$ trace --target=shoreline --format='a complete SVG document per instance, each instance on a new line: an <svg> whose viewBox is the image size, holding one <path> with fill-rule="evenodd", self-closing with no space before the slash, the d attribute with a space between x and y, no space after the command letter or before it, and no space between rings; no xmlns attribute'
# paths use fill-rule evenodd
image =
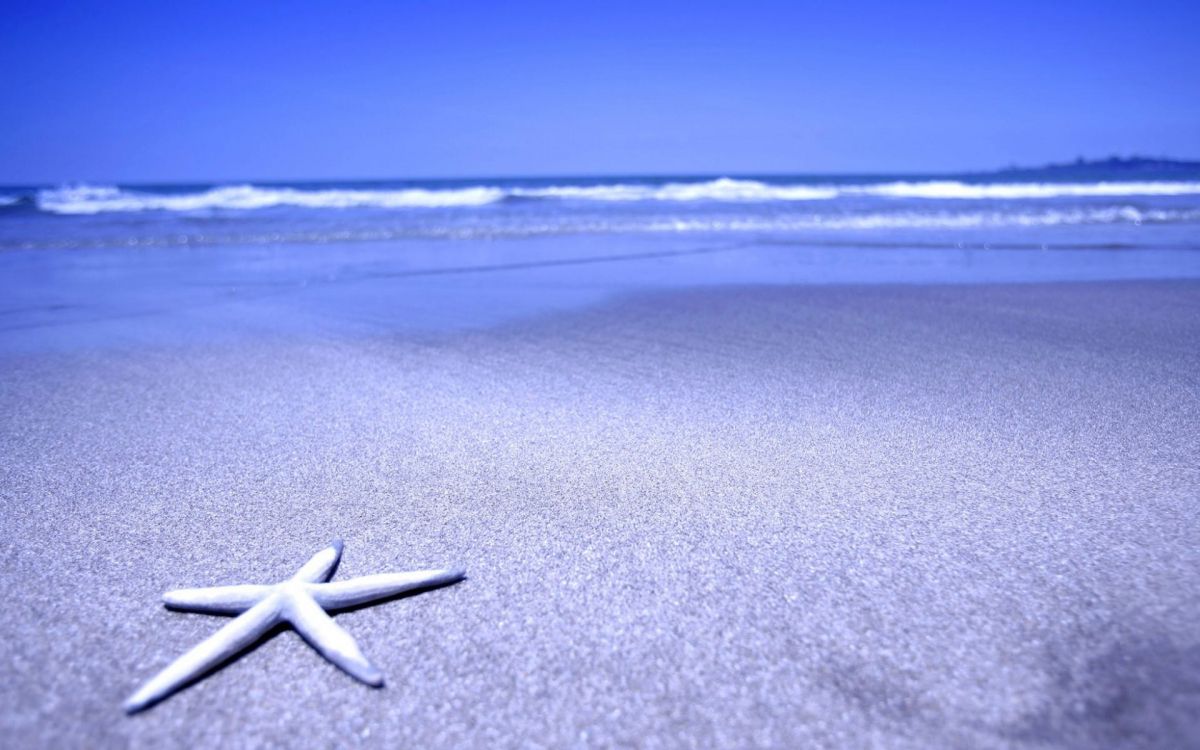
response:
<svg viewBox="0 0 1200 750"><path fill-rule="evenodd" d="M0 295L7 301L0 313L0 359L52 352L97 351L114 348L228 346L313 340L365 340L375 337L444 337L553 320L643 295L692 289L952 286L1200 279L1200 250L1175 244L1179 237L1156 230L1164 242L1120 249L1063 247L1025 249L905 245L901 238L894 246L832 246L794 237L579 237L487 242L422 242L304 246L215 246L192 250L100 248L83 251L11 251L0 253Z"/></svg>

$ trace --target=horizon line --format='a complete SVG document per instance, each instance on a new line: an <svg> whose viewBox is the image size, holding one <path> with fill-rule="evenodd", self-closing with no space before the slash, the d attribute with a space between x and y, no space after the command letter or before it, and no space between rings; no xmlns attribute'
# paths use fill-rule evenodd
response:
<svg viewBox="0 0 1200 750"><path fill-rule="evenodd" d="M618 178L637 179L674 178L689 179L813 177L958 177L1096 166L1112 163L1144 161L1161 162L1180 167L1200 169L1200 159L1131 154L1127 156L1112 155L1098 158L1078 157L1070 161L1054 161L1031 166L1014 163L1002 167L928 171L910 170L882 171L751 171L623 172L569 173L538 172L523 174L495 174L452 176L431 176L259 178L115 179L77 179L24 183L0 183L0 189L21 189L85 185L109 185L139 187L189 186L229 184L264 185L289 185L310 183L463 182L503 181L529 179L561 179L568 180Z"/></svg>

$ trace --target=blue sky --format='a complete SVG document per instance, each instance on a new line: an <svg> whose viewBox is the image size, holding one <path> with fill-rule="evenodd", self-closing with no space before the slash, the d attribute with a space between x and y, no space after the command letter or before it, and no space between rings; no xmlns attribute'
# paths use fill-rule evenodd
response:
<svg viewBox="0 0 1200 750"><path fill-rule="evenodd" d="M0 99L0 183L521 175L939 171L1134 153L1200 158L1200 2L1066 2L945 3L857 2L644 2L628 3L374 2L257 4L241 2L5 2L0 30L0 67L6 71Z"/></svg>

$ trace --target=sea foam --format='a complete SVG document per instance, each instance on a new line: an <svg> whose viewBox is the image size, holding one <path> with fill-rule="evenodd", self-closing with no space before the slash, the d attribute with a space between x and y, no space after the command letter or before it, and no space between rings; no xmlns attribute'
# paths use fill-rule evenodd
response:
<svg viewBox="0 0 1200 750"><path fill-rule="evenodd" d="M615 182L608 184L530 186L526 185L480 185L465 187L432 187L328 189L242 185L219 186L192 192L156 192L115 187L82 185L40 190L35 201L42 211L61 214L94 214L103 212L249 210L284 206L316 209L378 208L383 209L461 208L485 206L509 199L595 203L673 202L678 203L780 203L833 200L841 197L922 200L1031 200L1067 197L1116 197L1200 195L1200 182L992 183L969 183L958 181L923 181L849 184L781 184L745 179L722 178L706 181L652 184ZM17 199L0 195L0 205Z"/></svg>
<svg viewBox="0 0 1200 750"><path fill-rule="evenodd" d="M739 202L796 201L831 199L837 197L838 191L835 187L800 185L775 185L753 180L740 180L722 178L711 181L688 183L666 183L662 185L622 184L587 186L554 186L542 188L515 188L510 193L522 197L551 198L598 201L716 201Z"/></svg>
<svg viewBox="0 0 1200 750"><path fill-rule="evenodd" d="M1200 182L1107 182L1085 183L1001 183L979 184L956 181L924 181L920 182L895 182L876 185L845 187L843 193L899 198L954 199L998 199L1002 200L1068 197L1108 197L1185 195L1200 194Z"/></svg>
<svg viewBox="0 0 1200 750"><path fill-rule="evenodd" d="M449 190L435 190L419 188L394 190L342 189L306 190L295 188L277 188L240 185L214 188L200 192L173 194L142 192L107 186L79 186L40 191L36 199L41 210L63 214L92 214L104 212L129 212L160 210L187 212L219 209L232 210L260 209L281 206L342 209L359 207L396 208L479 206L502 199L505 195L499 188L479 187Z"/></svg>
<svg viewBox="0 0 1200 750"><path fill-rule="evenodd" d="M317 228L295 227L283 216L280 221L265 225L255 222L243 227L222 222L207 228L202 224L170 225L166 232L147 226L134 233L98 234L79 231L68 237L25 238L14 241L0 236L0 248L43 249L103 246L198 246L232 244L320 244L418 239L487 240L571 235L640 234L764 234L804 232L826 233L907 230L962 231L999 229L1200 223L1200 208L1176 209L1155 209L1121 206L1028 210L949 210L905 209L851 213L808 211L770 215L743 214L729 208L710 215L687 215L671 212L641 216L592 212L584 215L552 214L537 217L496 215L486 220L460 214L460 219L444 216L429 222L363 222L353 218Z"/></svg>

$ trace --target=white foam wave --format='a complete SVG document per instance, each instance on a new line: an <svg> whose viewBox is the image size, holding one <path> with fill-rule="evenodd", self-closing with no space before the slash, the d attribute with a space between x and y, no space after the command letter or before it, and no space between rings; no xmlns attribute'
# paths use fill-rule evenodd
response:
<svg viewBox="0 0 1200 750"><path fill-rule="evenodd" d="M925 181L921 182L895 182L876 185L847 187L842 190L847 194L854 194L898 198L952 199L1034 199L1065 197L1119 197L1187 195L1200 194L1200 182L1169 181L1149 182L1044 183L1003 183L975 184L956 181Z"/></svg>
<svg viewBox="0 0 1200 750"><path fill-rule="evenodd" d="M243 210L285 206L312 208L346 208L365 207L390 208L477 206L497 201L504 197L504 190L492 187L477 187L437 190L417 188L392 190L348 190L344 189L304 190L293 188L269 188L241 185L215 188L203 192L182 194L164 194L132 191L108 186L78 186L40 191L37 198L40 209L61 214L94 214L104 212L129 212L160 210L188 212L218 209Z"/></svg>
<svg viewBox="0 0 1200 750"><path fill-rule="evenodd" d="M1014 200L1080 197L1182 196L1200 194L1200 182L992 183L966 183L958 181L936 181L825 185L772 184L760 181L722 178L703 182L674 182L659 184L618 183L594 185L565 185L538 187L486 185L450 188L352 189L306 189L287 187L223 186L192 193L163 193L129 190L111 186L75 186L39 191L36 202L42 210L62 214L95 214L104 212L246 210L285 206L319 209L373 208L396 209L484 206L512 197L529 199L586 202L673 202L760 203L833 200L840 197L890 199L991 200ZM0 196L0 205L17 202L16 197Z"/></svg>
<svg viewBox="0 0 1200 750"><path fill-rule="evenodd" d="M1005 183L975 184L951 181L896 182L867 185L781 185L752 180L722 179L693 183L667 183L661 186L626 184L513 189L510 194L527 197L604 201L670 201L759 202L827 200L845 196L868 196L890 198L964 199L1028 199L1066 197L1094 197L1161 196L1200 194L1200 182Z"/></svg>
<svg viewBox="0 0 1200 750"><path fill-rule="evenodd" d="M19 202L20 198L19 196L5 195L0 195L0 206L14 205Z"/></svg>
<svg viewBox="0 0 1200 750"><path fill-rule="evenodd" d="M219 187L196 193L170 194L128 190L110 186L74 186L40 191L36 201L43 210L63 214L93 214L105 212L234 210L245 210L284 206L311 208L420 208L481 206L499 201L510 196L523 198L613 202L672 201L763 202L831 199L837 197L839 191L830 187L768 185L759 181L722 179L698 183L668 183L661 185L617 184L586 186L512 187L482 186L461 188L353 189L306 190L294 188L245 185Z"/></svg>
<svg viewBox="0 0 1200 750"><path fill-rule="evenodd" d="M773 185L753 180L740 180L722 178L711 181L688 183L668 183L661 185L620 184L589 186L554 186L543 188L518 188L511 191L513 195L524 197L550 198L601 201L664 201L683 202L696 201L751 202L820 200L837 198L839 190L830 186L790 185Z"/></svg>

